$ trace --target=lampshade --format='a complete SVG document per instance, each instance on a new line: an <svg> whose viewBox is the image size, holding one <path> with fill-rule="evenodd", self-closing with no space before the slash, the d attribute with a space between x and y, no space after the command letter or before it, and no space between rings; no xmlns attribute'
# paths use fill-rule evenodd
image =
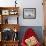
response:
<svg viewBox="0 0 46 46"><path fill-rule="evenodd" d="M15 8L17 3L16 1L18 0L15 0Z"/></svg>
<svg viewBox="0 0 46 46"><path fill-rule="evenodd" d="M17 29L15 27L14 32L17 32Z"/></svg>

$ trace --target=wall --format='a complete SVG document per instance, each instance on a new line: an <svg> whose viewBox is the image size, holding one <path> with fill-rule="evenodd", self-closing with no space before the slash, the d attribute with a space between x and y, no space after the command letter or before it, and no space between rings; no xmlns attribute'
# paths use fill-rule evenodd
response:
<svg viewBox="0 0 46 46"><path fill-rule="evenodd" d="M25 26L43 26L43 12L42 8L43 8L42 4L42 0L25 0L22 2L20 8L21 6L20 11L21 9L20 14L20 25ZM36 8L36 19L23 19L23 15L22 17L23 13L23 8Z"/></svg>
<svg viewBox="0 0 46 46"><path fill-rule="evenodd" d="M43 24L44 16L43 16L43 6L42 6L42 3L43 1L42 0L17 0L17 2L18 3L17 6L19 6L19 15L21 16L19 17L19 24L20 24L20 26L23 26L23 27L21 27L19 34L21 36L19 38L20 38L20 40L22 39L22 36L25 31L25 29L29 28L29 27L27 27L27 26L29 26L34 29L35 32L36 32L41 42L43 42L43 30L42 30L42 26L45 26L43 25L44 23ZM36 8L36 19L23 19L23 8ZM0 7L4 7L5 6L5 7L10 7L11 6L12 7L12 6L15 6L15 3L14 2L15 0L0 0ZM14 21L11 21L12 17L8 17L9 20L8 20L10 24L10 21L15 23ZM14 18L13 20L15 20L15 17L13 17ZM25 26L26 26L26 27ZM33 26L33 27L32 27Z"/></svg>
<svg viewBox="0 0 46 46"><path fill-rule="evenodd" d="M17 6L21 7L19 9L19 13L20 17L19 20L19 24L22 26L43 26L43 11L42 0L17 0L17 4L18 2ZM23 19L23 8L36 8L36 19ZM11 6L15 6L15 5L14 1L16 0L8 0L10 1L6 0L0 0L0 6L4 7L5 5L5 7L9 6L7 7ZM10 20L10 19L9 18L9 20Z"/></svg>

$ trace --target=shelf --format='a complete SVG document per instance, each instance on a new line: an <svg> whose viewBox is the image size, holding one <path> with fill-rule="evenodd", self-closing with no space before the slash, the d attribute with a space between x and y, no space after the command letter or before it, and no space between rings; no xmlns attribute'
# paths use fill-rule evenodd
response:
<svg viewBox="0 0 46 46"><path fill-rule="evenodd" d="M2 16L2 24L7 24L5 23L10 24L19 24L18 17L19 16L14 16L10 15L12 16Z"/></svg>
<svg viewBox="0 0 46 46"><path fill-rule="evenodd" d="M18 14L19 7L0 7L0 22L1 24L0 24L0 32L2 33L0 34L1 36L0 37L1 37L1 41L0 42L1 43L0 46L18 46L18 42L20 41L17 39L18 38L18 32L20 28L20 26L19 26L19 21L18 22L19 14ZM6 36L5 35L7 35L7 38L6 39L4 39ZM6 30L6 34L4 35L5 32ZM15 41L14 41L14 38L15 38ZM8 29L10 29L10 31ZM7 41L9 39L9 41ZM13 21L14 21L14 24ZM17 36L15 37L15 36ZM8 31L9 31L9 32ZM11 31L11 32L10 31ZM13 32L12 31L13 31ZM8 32L8 33L7 32ZM10 33L9 33L10 32ZM11 32L12 32L12 33ZM13 35L13 36L12 35ZM4 37L3 37L4 36ZM11 38L11 39L10 39ZM17 40L17 41L16 41Z"/></svg>
<svg viewBox="0 0 46 46"><path fill-rule="evenodd" d="M18 17L20 16L18 14L19 7L0 7L0 15L1 15L1 18L0 18L1 20L0 21L2 22L0 24L12 24L12 23L14 24L18 24ZM11 18L9 19L9 17L14 17L14 19L12 20ZM14 20L15 23L13 23L13 20ZM16 19L15 18L16 18ZM10 20L10 21L9 21ZM10 21L11 21L11 22ZM9 22L10 22L10 23Z"/></svg>
<svg viewBox="0 0 46 46"><path fill-rule="evenodd" d="M9 40L11 41L2 41L5 43L13 43L14 42L15 43L20 41L18 40L14 40L16 41Z"/></svg>
<svg viewBox="0 0 46 46"><path fill-rule="evenodd" d="M6 9L18 9L20 7L0 7L1 10Z"/></svg>
<svg viewBox="0 0 46 46"><path fill-rule="evenodd" d="M0 7L0 14L5 15L18 15L18 11L19 7Z"/></svg>
<svg viewBox="0 0 46 46"><path fill-rule="evenodd" d="M12 29L14 31L15 28L18 32L20 28L19 24L14 25L16 24L1 24L0 27L1 27L1 31L6 28Z"/></svg>
<svg viewBox="0 0 46 46"><path fill-rule="evenodd" d="M2 42L3 46L18 46L18 41L14 41L16 42L12 41L10 42Z"/></svg>

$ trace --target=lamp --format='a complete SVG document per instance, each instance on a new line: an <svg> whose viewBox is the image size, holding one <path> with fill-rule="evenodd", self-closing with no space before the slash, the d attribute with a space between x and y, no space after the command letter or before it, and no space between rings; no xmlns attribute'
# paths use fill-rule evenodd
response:
<svg viewBox="0 0 46 46"><path fill-rule="evenodd" d="M17 32L16 28L15 30L14 28L14 32Z"/></svg>
<svg viewBox="0 0 46 46"><path fill-rule="evenodd" d="M15 0L15 8L17 3L16 1L18 0Z"/></svg>
<svg viewBox="0 0 46 46"><path fill-rule="evenodd" d="M18 40L18 33L16 27L14 30L14 34L13 38L14 42L16 40Z"/></svg>

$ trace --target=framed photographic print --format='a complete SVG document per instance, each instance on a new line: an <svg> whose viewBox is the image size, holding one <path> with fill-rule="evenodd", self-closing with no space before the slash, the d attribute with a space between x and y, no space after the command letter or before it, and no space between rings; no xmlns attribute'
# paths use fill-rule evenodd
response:
<svg viewBox="0 0 46 46"><path fill-rule="evenodd" d="M16 15L17 13L17 11L13 9L14 10L10 10L9 13L11 15Z"/></svg>
<svg viewBox="0 0 46 46"><path fill-rule="evenodd" d="M9 10L2 10L2 15L9 15Z"/></svg>
<svg viewBox="0 0 46 46"><path fill-rule="evenodd" d="M18 17L16 16L10 16L8 19L8 24L18 24Z"/></svg>
<svg viewBox="0 0 46 46"><path fill-rule="evenodd" d="M26 19L35 19L36 17L36 8L24 8L23 11L23 18Z"/></svg>

